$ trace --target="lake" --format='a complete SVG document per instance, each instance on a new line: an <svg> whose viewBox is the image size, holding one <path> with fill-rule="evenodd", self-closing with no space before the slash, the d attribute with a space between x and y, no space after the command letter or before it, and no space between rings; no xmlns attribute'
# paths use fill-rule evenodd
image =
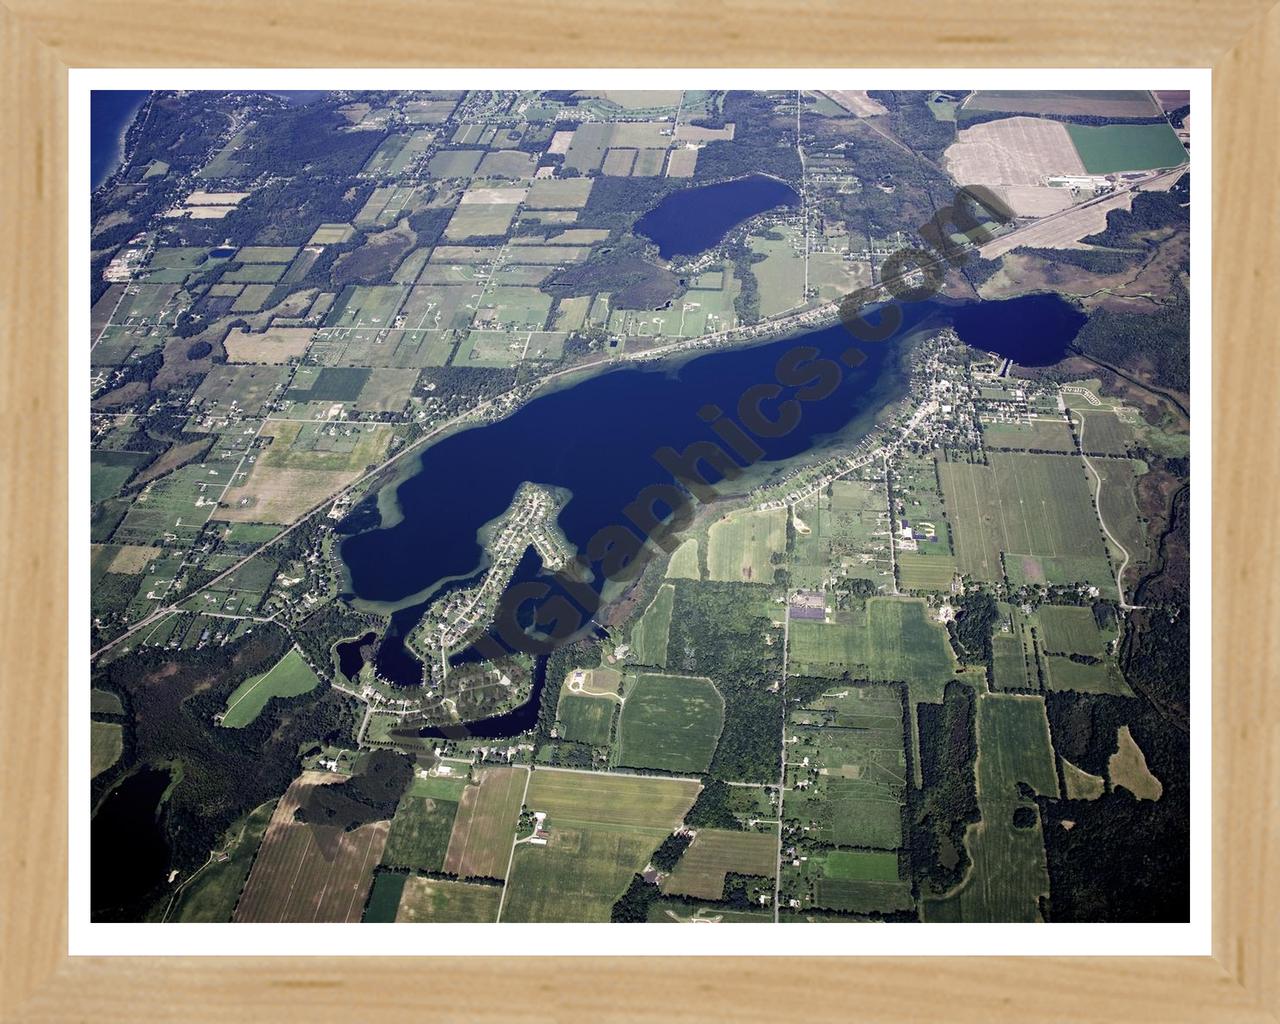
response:
<svg viewBox="0 0 1280 1024"><path fill-rule="evenodd" d="M720 183L683 189L669 194L635 223L634 232L657 243L660 256L665 260L677 255L694 255L717 245L735 226L756 215L781 206L792 207L799 204L800 196L785 182L763 175L753 175Z"/></svg>
<svg viewBox="0 0 1280 1024"><path fill-rule="evenodd" d="M153 891L165 882L169 866L169 849L163 832L160 801L171 780L168 769L144 767L119 783L104 799L91 820L91 916L94 921L118 921L137 920Z"/></svg>
<svg viewBox="0 0 1280 1024"><path fill-rule="evenodd" d="M123 156L124 136L136 113L149 93L145 91L123 90L95 90L90 91L90 159L91 189L97 189L118 167Z"/></svg>

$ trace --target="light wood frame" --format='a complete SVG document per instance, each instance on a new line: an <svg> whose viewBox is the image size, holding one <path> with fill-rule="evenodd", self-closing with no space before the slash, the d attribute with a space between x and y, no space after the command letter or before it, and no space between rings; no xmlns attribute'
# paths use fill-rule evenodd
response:
<svg viewBox="0 0 1280 1024"><path fill-rule="evenodd" d="M1092 0L1064 4L899 2L889 5L837 0L733 0L700 8L675 0L614 7L589 0L530 2L510 11L488 0L442 3L224 0L216 5L164 0L1 0L0 79L3 83L3 220L6 258L0 280L0 746L0 1010L4 1020L363 1020L375 1015L418 1020L762 1020L1257 1021L1280 1021L1280 660L1278 538L1269 514L1280 470L1280 367L1274 348L1280 317L1280 218L1277 214L1280 10L1268 0L1229 0L1209 7L1187 0L1128 5ZM476 959L441 961L352 958L71 958L67 956L66 707L67 450L66 419L67 69L79 66L873 66L1214 67L1214 572L1213 956L1182 958L729 959Z"/></svg>

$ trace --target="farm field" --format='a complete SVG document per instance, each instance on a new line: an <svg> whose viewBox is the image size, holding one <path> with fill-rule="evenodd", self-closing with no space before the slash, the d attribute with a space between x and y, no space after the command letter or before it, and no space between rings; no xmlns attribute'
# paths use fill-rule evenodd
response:
<svg viewBox="0 0 1280 1024"><path fill-rule="evenodd" d="M772 558L785 552L787 511L783 509L738 511L711 525L708 534L707 551L711 580L773 584L775 565Z"/></svg>
<svg viewBox="0 0 1280 1024"><path fill-rule="evenodd" d="M966 98L960 109L961 117L968 111L980 112L995 111L1026 114L1039 114L1086 115L1098 117L1147 118L1159 116L1161 111L1149 92L1141 90L1041 90L1033 91L1011 90L981 90Z"/></svg>
<svg viewBox="0 0 1280 1024"><path fill-rule="evenodd" d="M459 923L496 921L503 887L416 876L409 878L405 883L395 920L398 923Z"/></svg>
<svg viewBox="0 0 1280 1024"><path fill-rule="evenodd" d="M566 740L598 746L608 745L612 723L617 702L609 697L582 695L565 690L561 693L558 710L559 734Z"/></svg>
<svg viewBox="0 0 1280 1024"><path fill-rule="evenodd" d="M530 776L528 769L485 767L476 771L477 782L467 787L462 793L442 869L446 873L460 877L504 878L525 788Z"/></svg>
<svg viewBox="0 0 1280 1024"><path fill-rule="evenodd" d="M381 863L392 867L433 872L442 871L458 809L458 802L435 797L415 795L411 792L402 797L393 819Z"/></svg>
<svg viewBox="0 0 1280 1024"><path fill-rule="evenodd" d="M920 699L940 700L944 683L955 675L956 665L943 626L929 617L925 602L916 598L869 598L861 608L835 614L832 623L796 619L790 623L790 658L795 674L836 677L848 671L854 678L909 682ZM924 696L936 691L937 697Z"/></svg>
<svg viewBox="0 0 1280 1024"><path fill-rule="evenodd" d="M91 721L90 748L91 776L95 777L115 764L120 758L123 748L123 727L119 723Z"/></svg>
<svg viewBox="0 0 1280 1024"><path fill-rule="evenodd" d="M382 857L390 825L384 821L372 822L347 832L335 826L317 826L294 821L294 815L310 788L339 781L340 777L330 773L305 771L290 787L277 805L233 916L236 922L359 922L373 879L373 870Z"/></svg>
<svg viewBox="0 0 1280 1024"><path fill-rule="evenodd" d="M724 721L724 700L711 681L706 678L642 674L627 689L618 727L618 740L613 756L615 764L635 768L651 768L674 772L696 773L705 771L710 764Z"/></svg>
<svg viewBox="0 0 1280 1024"><path fill-rule="evenodd" d="M1168 124L1087 126L1074 124L1066 126L1072 142L1087 172L1091 174L1105 174L1123 171L1134 171L1176 167L1189 161L1187 152Z"/></svg>
<svg viewBox="0 0 1280 1024"><path fill-rule="evenodd" d="M990 452L990 465L950 462L938 465L947 507L955 524L956 559L962 573L980 581L999 582L1008 571L1010 582L1089 582L1106 592L1114 592L1114 582L1105 555L1101 530L1090 501L1090 479L1079 456Z"/></svg>
<svg viewBox="0 0 1280 1024"><path fill-rule="evenodd" d="M666 668L668 637L674 598L674 586L665 584L660 586L653 600L633 628L632 635L633 658L636 664Z"/></svg>
<svg viewBox="0 0 1280 1024"><path fill-rule="evenodd" d="M897 555L899 581L903 589L912 590L950 591L957 569L956 559L950 555L934 555L911 552L902 552Z"/></svg>
<svg viewBox="0 0 1280 1024"><path fill-rule="evenodd" d="M969 827L965 838L973 864L958 889L943 899L924 901L923 916L926 921L1005 922L1040 920L1039 899L1050 891L1041 823L1036 805L1019 794L1019 783L1028 786L1038 795L1057 797L1059 790L1054 758L1043 701L1037 697L985 693L979 697L977 731L979 745L977 790L981 821ZM1021 827L1015 820L1016 811L1028 821Z"/></svg>
<svg viewBox="0 0 1280 1024"><path fill-rule="evenodd" d="M773 878L777 868L777 839L773 833L747 832L701 829L661 887L664 894L682 895L715 901L722 899L726 872Z"/></svg>
<svg viewBox="0 0 1280 1024"><path fill-rule="evenodd" d="M285 655L280 662L265 674L245 680L228 698L227 705L219 724L226 728L241 728L251 723L273 697L290 697L309 692L321 683L296 648Z"/></svg>
<svg viewBox="0 0 1280 1024"><path fill-rule="evenodd" d="M524 842L517 845L501 917L502 921L608 921L613 903L624 893L634 874L643 869L654 851L684 817L700 787L697 781L538 769L533 775L526 801L529 810L544 812L550 837L545 847Z"/></svg>

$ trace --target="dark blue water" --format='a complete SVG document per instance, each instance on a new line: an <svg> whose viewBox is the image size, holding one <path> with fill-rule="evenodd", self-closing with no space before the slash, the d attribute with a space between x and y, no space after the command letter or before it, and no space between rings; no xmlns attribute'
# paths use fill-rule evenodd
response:
<svg viewBox="0 0 1280 1024"><path fill-rule="evenodd" d="M103 801L91 821L91 916L94 921L136 920L151 893L164 882L169 865L169 849L162 829L159 802L171 779L169 770L147 767L126 778Z"/></svg>
<svg viewBox="0 0 1280 1024"><path fill-rule="evenodd" d="M670 194L635 223L635 232L657 243L662 259L700 253L718 244L735 226L752 217L776 207L799 205L800 197L788 184L760 174L721 183L684 189Z"/></svg>
<svg viewBox="0 0 1280 1024"><path fill-rule="evenodd" d="M106 90L92 90L90 98L90 160L91 188L96 189L116 170L122 158L123 135L148 93L144 91Z"/></svg>
<svg viewBox="0 0 1280 1024"><path fill-rule="evenodd" d="M664 445L681 451L694 441L717 439L697 413L709 403L732 412L747 387L773 382L776 361L800 342L791 340L697 358L673 372L653 368L616 370L533 400L507 419L450 436L421 454L419 472L401 484L396 495L403 516L396 525L349 536L340 547L355 595L371 601L398 602L448 578L470 576L482 562L476 529L506 511L520 483L527 481L566 488L573 493L558 521L570 543L582 547L601 526L625 522L621 511L648 484L669 483L673 477L653 458ZM829 399L804 405L800 427L782 438L760 440L765 462L787 459L807 451L860 416L874 412L905 390L892 343L867 347L867 361L855 370L845 370L839 388ZM853 341L841 327L805 335L802 344L815 346L827 357L838 357ZM788 387L778 400L793 396L796 388Z"/></svg>
<svg viewBox="0 0 1280 1024"><path fill-rule="evenodd" d="M1035 293L1008 300L956 304L947 308L952 324L960 338L973 347L1006 356L1021 365L1031 367L1052 365L1065 357L1066 348L1086 322L1088 316L1076 307L1051 294Z"/></svg>

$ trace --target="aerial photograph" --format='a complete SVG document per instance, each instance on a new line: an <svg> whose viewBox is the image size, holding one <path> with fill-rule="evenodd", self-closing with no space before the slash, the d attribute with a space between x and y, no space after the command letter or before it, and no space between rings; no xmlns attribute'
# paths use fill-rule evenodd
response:
<svg viewBox="0 0 1280 1024"><path fill-rule="evenodd" d="M1177 923L1191 918L1190 91L949 89L787 90L93 91L88 306L89 432L89 546L78 545L89 611L89 664L72 671L89 749L88 897L92 923Z"/></svg>

